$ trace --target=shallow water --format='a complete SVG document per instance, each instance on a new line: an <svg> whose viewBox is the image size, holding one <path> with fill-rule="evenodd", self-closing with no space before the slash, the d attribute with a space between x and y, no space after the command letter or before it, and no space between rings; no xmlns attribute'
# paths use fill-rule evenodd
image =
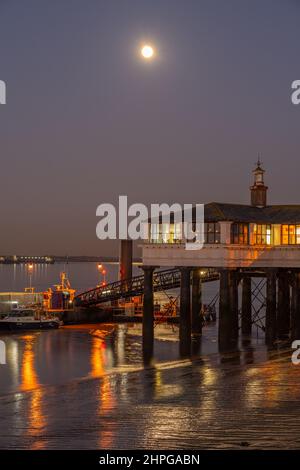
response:
<svg viewBox="0 0 300 470"><path fill-rule="evenodd" d="M7 353L7 365L0 365L0 449L110 449L126 449L247 448L298 448L300 444L300 366L291 365L289 345L281 345L270 351L266 348L261 330L254 328L253 337L240 342L238 351L222 355L218 353L217 328L212 324L205 326L201 341L193 343L193 356L191 360L182 360L179 356L177 325L155 325L154 363L152 367L144 368L142 358L141 324L92 324L64 327L58 330L0 335L0 339L5 341ZM93 286L98 282L98 274L93 263L69 264L68 269L72 284L80 290ZM27 274L22 266L0 266L0 290L23 290L28 280ZM57 281L61 265L35 267L33 282L41 291ZM203 299L206 303L215 295L217 284L204 285ZM108 281L117 277L117 265L108 268Z"/></svg>
<svg viewBox="0 0 300 470"><path fill-rule="evenodd" d="M126 370L141 364L142 359L141 332L141 324L89 324L63 327L57 330L31 332L0 334L0 339L5 342L6 348L7 364L0 367L0 395L12 392L25 391L45 385L58 385L74 380L101 376L113 370ZM159 361L171 360L178 357L178 346L176 342L178 331L167 325L158 327L162 337L167 337L168 341L156 341L156 354Z"/></svg>
<svg viewBox="0 0 300 470"><path fill-rule="evenodd" d="M8 364L0 368L0 423L0 448L21 448L30 449L61 448L65 449L150 448L297 448L300 440L300 391L299 386L300 368L291 364L289 350L268 351L258 339L240 346L240 351L220 356L215 350L215 327L210 327L205 330L201 357L196 356L191 360L181 360L178 355L177 330L162 325L156 332L155 351L156 361L153 367L144 369L141 359L141 325L86 325L65 328L60 330L5 337L8 347Z"/></svg>

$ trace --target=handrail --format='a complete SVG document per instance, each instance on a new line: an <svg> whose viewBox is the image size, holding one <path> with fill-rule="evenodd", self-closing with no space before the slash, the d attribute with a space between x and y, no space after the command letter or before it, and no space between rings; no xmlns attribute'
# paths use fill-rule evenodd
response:
<svg viewBox="0 0 300 470"><path fill-rule="evenodd" d="M99 286L79 294L74 298L75 304L87 307L114 300L142 295L144 290L144 275L141 275L119 281L115 281L104 286ZM181 272L179 268L175 268L171 269L165 270L155 272L153 276L153 288L154 292L158 292L180 287ZM219 272L215 270L205 270L201 276L202 282L206 282L219 279Z"/></svg>

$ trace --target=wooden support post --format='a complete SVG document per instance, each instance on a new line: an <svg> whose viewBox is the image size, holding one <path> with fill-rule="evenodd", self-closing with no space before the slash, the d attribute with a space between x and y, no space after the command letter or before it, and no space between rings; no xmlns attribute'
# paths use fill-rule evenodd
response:
<svg viewBox="0 0 300 470"><path fill-rule="evenodd" d="M143 310L143 352L144 364L150 364L153 357L154 337L154 316L153 281L153 273L155 268L152 266L143 266L142 268L144 272L144 287Z"/></svg>
<svg viewBox="0 0 300 470"><path fill-rule="evenodd" d="M181 357L186 357L190 356L191 352L191 312L190 291L190 287L191 267L180 267L181 274L180 297L180 314L179 331L180 349L180 353Z"/></svg>
<svg viewBox="0 0 300 470"><path fill-rule="evenodd" d="M202 334L202 324L201 311L202 301L201 297L202 291L201 279L200 268L198 268L193 270L192 279L192 334Z"/></svg>
<svg viewBox="0 0 300 470"><path fill-rule="evenodd" d="M237 274L235 270L223 269L220 274L220 292L219 315L219 345L220 351L236 348L238 337L238 291Z"/></svg>
<svg viewBox="0 0 300 470"><path fill-rule="evenodd" d="M133 241L131 240L121 240L120 243L119 266L119 276L120 280L131 279L132 277L132 268L133 246Z"/></svg>
<svg viewBox="0 0 300 470"><path fill-rule="evenodd" d="M300 339L300 272L295 272L293 275L292 290L291 313L291 335L293 340L296 339Z"/></svg>
<svg viewBox="0 0 300 470"><path fill-rule="evenodd" d="M239 326L238 307L238 275L237 271L233 270L232 270L230 274L230 300L231 310L232 332L232 343L235 347L238 341Z"/></svg>
<svg viewBox="0 0 300 470"><path fill-rule="evenodd" d="M266 286L266 310L265 331L265 335L266 343L272 343L276 339L277 331L277 323L276 288L276 269L268 269L266 273L266 277L267 281Z"/></svg>
<svg viewBox="0 0 300 470"><path fill-rule="evenodd" d="M230 338L230 324L229 317L228 313L230 309L229 294L229 270L223 269L220 273L220 281L219 304L219 322L218 337L220 350L228 349L230 345L229 336Z"/></svg>
<svg viewBox="0 0 300 470"><path fill-rule="evenodd" d="M285 337L289 335L290 325L290 293L289 278L287 270L281 270L278 276L278 308L277 323L278 337L280 338Z"/></svg>
<svg viewBox="0 0 300 470"><path fill-rule="evenodd" d="M251 336L252 326L252 307L251 284L251 276L244 276L242 283L242 315L241 324L242 334L246 336Z"/></svg>

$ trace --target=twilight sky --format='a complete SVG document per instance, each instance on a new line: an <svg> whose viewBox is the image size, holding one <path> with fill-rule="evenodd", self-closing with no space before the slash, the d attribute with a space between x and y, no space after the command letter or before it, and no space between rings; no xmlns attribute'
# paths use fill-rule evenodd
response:
<svg viewBox="0 0 300 470"><path fill-rule="evenodd" d="M300 203L299 185L300 169L300 107L291 104L291 83L300 77L300 1L294 0L129 0L0 0L0 79L7 83L7 105L0 105L0 156L1 162L0 207L0 254L113 254L116 245L96 239L96 207L103 202L116 203L119 195L127 194L130 202L200 203L212 201L248 203L252 169L260 151L265 166L270 203ZM139 56L139 49L144 42L151 42L158 52L154 61L146 62Z"/></svg>

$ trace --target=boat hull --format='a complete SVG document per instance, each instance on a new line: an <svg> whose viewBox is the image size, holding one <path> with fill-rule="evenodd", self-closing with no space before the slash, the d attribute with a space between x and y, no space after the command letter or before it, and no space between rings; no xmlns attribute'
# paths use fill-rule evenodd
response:
<svg viewBox="0 0 300 470"><path fill-rule="evenodd" d="M42 330L57 329L59 326L59 322L51 320L47 321L37 322L36 321L28 322L24 322L0 321L0 330L12 331L33 330Z"/></svg>

